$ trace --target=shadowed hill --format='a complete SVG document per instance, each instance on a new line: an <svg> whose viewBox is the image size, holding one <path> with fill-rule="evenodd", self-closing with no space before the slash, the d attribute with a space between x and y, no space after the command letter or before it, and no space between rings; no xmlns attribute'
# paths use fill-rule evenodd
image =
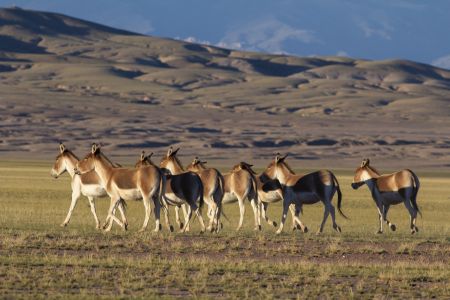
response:
<svg viewBox="0 0 450 300"><path fill-rule="evenodd" d="M226 149L237 149L252 158L276 151L304 152L302 157L316 159L329 155L349 157L361 150L379 151L381 140L395 150L395 141L405 139L401 132L410 132L411 126L435 132L433 122L447 123L450 112L450 72L428 65L402 60L371 61L341 57L299 57L238 51L168 39L141 35L54 13L8 8L0 10L0 103L7 113L2 114L2 139L0 144L8 153L16 149L20 151L50 151L49 145L58 139L80 141L96 139L105 140L110 147L124 152L146 144L161 148L171 143L189 145L191 152L220 153L217 159L230 157ZM439 149L445 149L447 143L445 130L438 136L429 136L423 132L406 140L426 139ZM424 148L424 143L412 143L417 148ZM382 137L387 131L391 134L388 138ZM194 132L188 128L200 128ZM28 133L32 140L24 138Z"/></svg>

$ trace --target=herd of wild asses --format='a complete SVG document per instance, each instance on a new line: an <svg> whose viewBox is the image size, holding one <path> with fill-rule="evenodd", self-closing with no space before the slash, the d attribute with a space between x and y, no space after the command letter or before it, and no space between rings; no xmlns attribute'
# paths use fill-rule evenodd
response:
<svg viewBox="0 0 450 300"><path fill-rule="evenodd" d="M237 231L242 227L245 209L245 200L250 202L254 215L255 230L261 230L261 217L270 225L277 227L277 223L267 217L268 204L280 201L283 203L281 221L277 233L281 233L289 210L292 214L293 228L307 232L307 228L301 221L299 216L304 204L313 204L321 201L324 206L324 216L317 233L322 232L327 218L331 214L333 228L337 231L342 231L335 219L335 208L332 203L333 196L337 193L337 208L340 214L346 218L341 209L342 195L337 178L331 171L322 170L303 175L296 175L286 162L286 155L277 154L262 173L257 174L253 171L251 163L241 162L232 167L228 173L222 174L216 169L207 167L205 162L196 157L187 168L183 167L177 156L179 149L174 150L171 146L158 166L152 162L151 156L142 152L134 168L124 168L108 159L101 150L99 145L94 143L90 152L81 160L62 143L50 174L56 178L66 171L71 175L72 199L67 216L61 226L66 226L69 222L74 208L81 194L87 197L96 223L96 228L102 228L96 213L94 198L110 196L110 205L103 229L109 232L115 222L125 230L128 226L125 210L127 200L142 200L146 215L141 230L146 230L153 205L155 221L155 231L161 231L160 212L162 207L164 213L167 229L173 231L169 215L169 206L174 206L177 224L182 232L188 231L193 212L200 223L202 233L206 230L217 232L222 228L221 216L227 218L222 209L223 204L239 202L240 216ZM410 215L410 225L411 233L417 232L416 219L419 210L416 200L420 185L418 177L410 170L406 169L391 174L381 175L370 163L369 159L364 159L355 172L352 188L357 189L366 183L378 210L380 223L377 233L382 233L384 221L393 232L397 227L386 218L390 205L404 203ZM202 215L202 208L205 202L207 206L208 226L205 225ZM183 210L184 222L180 220L179 208ZM120 214L120 220L116 215L116 209Z"/></svg>

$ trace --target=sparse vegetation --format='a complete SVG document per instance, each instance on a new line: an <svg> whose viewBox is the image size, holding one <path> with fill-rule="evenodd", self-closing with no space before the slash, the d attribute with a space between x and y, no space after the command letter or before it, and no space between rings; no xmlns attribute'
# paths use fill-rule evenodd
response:
<svg viewBox="0 0 450 300"><path fill-rule="evenodd" d="M334 232L328 222L323 235L287 231L277 237L272 226L264 225L262 232L254 232L250 210L246 212L245 227L242 232L235 232L235 225L224 221L224 231L219 234L198 234L197 224L193 225L191 233L184 234L163 232L155 234L149 230L144 233L137 233L143 217L142 204L134 202L128 202L130 232L123 232L116 226L112 233L106 234L94 229L94 222L86 201L81 200L68 227L59 228L69 204L70 187L68 177L53 180L49 175L49 164L36 162L25 167L25 163L0 162L0 229L0 290L3 297L27 298L31 297L62 298L94 297L98 298L159 297L277 297L308 298L320 295L339 298L383 297L404 298L444 298L450 295L450 281L449 254L450 244L448 222L450 212L446 208L447 189L440 189L440 180L431 176L422 179L422 189L418 200L425 216L417 222L421 230L418 235L410 236L408 228L408 217L402 208L391 208L391 218L398 226L398 231L377 235L373 233L377 225L376 211L368 193L350 191L348 176L337 173L344 190L343 208L351 220L337 219L344 232L340 235ZM311 228L317 227L321 219L322 206L304 207L303 221ZM237 205L226 205L225 210L231 220L237 223L238 215ZM98 214L104 219L108 204L108 199L98 199ZM280 205L274 205L268 209L274 219L279 219Z"/></svg>

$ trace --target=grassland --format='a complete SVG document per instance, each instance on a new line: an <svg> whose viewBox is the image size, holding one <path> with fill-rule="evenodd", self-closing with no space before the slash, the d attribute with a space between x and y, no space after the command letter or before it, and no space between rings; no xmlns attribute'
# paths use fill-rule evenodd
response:
<svg viewBox="0 0 450 300"><path fill-rule="evenodd" d="M59 227L69 207L70 185L68 175L54 181L49 175L50 163L0 162L0 295L4 298L76 298L181 297L270 298L275 297L304 298L322 296L334 298L432 298L445 298L450 296L450 237L448 199L450 192L448 177L437 174L424 176L419 201L424 217L417 222L421 232L413 237L409 234L407 212L402 206L391 208L390 217L397 225L397 232L387 232L383 235L375 235L377 220L376 212L367 190L353 191L349 189L350 176L348 172L338 172L344 195L344 210L351 219L337 218L343 230L342 235L333 232L329 223L323 235L319 236L286 230L281 236L275 236L273 228L265 224L262 232L254 232L250 206L247 210L244 230L238 233L234 231L238 217L237 204L224 207L233 224L226 222L223 233L200 235L197 223L188 234L170 233L136 232L143 220L142 203L128 202L129 232L123 232L118 228L107 234L95 230L93 220L85 198L81 198L68 228ZM303 220L314 232L322 216L322 206L305 207ZM104 218L108 203L108 199L99 199L96 204L100 217ZM275 204L268 212L274 219L279 220L280 206Z"/></svg>

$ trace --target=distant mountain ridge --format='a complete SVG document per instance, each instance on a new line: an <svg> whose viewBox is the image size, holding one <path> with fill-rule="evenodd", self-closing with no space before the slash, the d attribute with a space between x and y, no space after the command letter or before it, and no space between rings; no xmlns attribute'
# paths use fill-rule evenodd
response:
<svg viewBox="0 0 450 300"><path fill-rule="evenodd" d="M206 149L221 149L221 155L229 155L226 149L241 149L243 153L250 153L257 156L269 149L294 152L319 147L317 152L306 151L305 157L318 160L325 149L329 149L331 156L358 153L359 149L380 149L380 145L396 147L422 148L429 144L441 150L427 153L437 153L448 145L445 132L434 138L425 134L407 139L395 127L409 122L416 127L426 128L429 124L447 124L450 113L450 71L423 64L405 60L370 61L345 57L300 57L239 51L159 37L146 36L85 21L60 14L12 8L0 9L0 106L6 110L2 124L7 128L0 143L7 149L22 149L19 151L50 151L49 146L55 140L71 137L75 140L109 137L108 144L113 148L124 153L133 145L163 148L172 143L190 145L192 151L202 152ZM34 132L39 127L39 132L33 133L33 142L22 139L25 129ZM120 128L109 128L113 119ZM391 132L388 140L384 139L383 132ZM430 142L421 143L421 138L426 138ZM214 122L210 124L208 118L214 117ZM433 125L427 130L436 131ZM388 142L399 140L406 143ZM363 131L363 122L368 129Z"/></svg>
<svg viewBox="0 0 450 300"><path fill-rule="evenodd" d="M392 100L406 96L442 96L450 91L450 72L439 68L404 60L376 61L357 60L345 57L301 57L244 52L162 38L145 36L54 13L25 10L18 8L0 9L0 60L10 62L16 59L23 59L25 54L41 54L28 60L32 64L40 64L58 60L62 71L73 64L89 64L89 69L95 65L96 72L100 73L92 83L91 90L99 91L108 89L114 94L128 95L124 91L108 84L111 79L130 85L128 81L133 80L133 92L153 98L167 98L167 91L176 98L189 94L190 98L203 103L210 98L216 100L229 89L233 90L224 100L229 104L237 99L259 99L258 103L253 104L271 113L295 110L294 100L303 99L354 97L358 95L378 100ZM77 78L71 78L69 83L62 74L59 86L66 86L69 91L81 91ZM272 99L282 101L284 108L262 104ZM13 70L20 69L17 65L3 63L2 70ZM57 88L58 84L49 83L48 88ZM2 71L6 78L10 75Z"/></svg>

